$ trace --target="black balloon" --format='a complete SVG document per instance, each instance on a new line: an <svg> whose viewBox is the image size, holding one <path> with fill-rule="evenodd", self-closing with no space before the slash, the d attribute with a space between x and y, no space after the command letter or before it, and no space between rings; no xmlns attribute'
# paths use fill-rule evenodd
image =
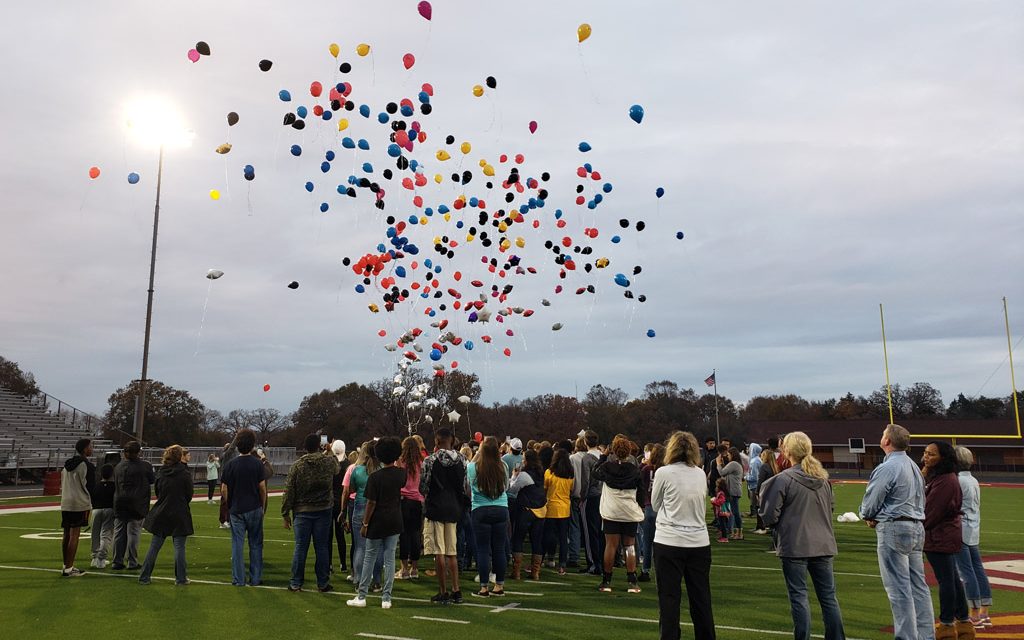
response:
<svg viewBox="0 0 1024 640"><path fill-rule="evenodd" d="M195 48L197 52L201 55L208 56L212 53L209 46L205 41L201 41L196 44Z"/></svg>
<svg viewBox="0 0 1024 640"><path fill-rule="evenodd" d="M264 72L266 72L270 70L274 62L264 59L259 62L259 69Z"/></svg>
<svg viewBox="0 0 1024 640"><path fill-rule="evenodd" d="M409 165L409 160L405 156L401 156L396 160L396 165L400 170L404 170L408 169Z"/></svg>
<svg viewBox="0 0 1024 640"><path fill-rule="evenodd" d="M239 120L239 115L235 112L229 112L227 115L227 119L229 126L236 125Z"/></svg>
<svg viewBox="0 0 1024 640"><path fill-rule="evenodd" d="M393 176L393 172L389 169L385 169L382 173L383 177L388 180L391 180Z"/></svg>
<svg viewBox="0 0 1024 640"><path fill-rule="evenodd" d="M425 103L421 105L420 109L422 114L425 115L429 115L432 111L432 105L429 103Z"/></svg>
<svg viewBox="0 0 1024 640"><path fill-rule="evenodd" d="M288 126L292 124L296 121L296 115L291 112L285 114L283 121L283 126Z"/></svg>
<svg viewBox="0 0 1024 640"><path fill-rule="evenodd" d="M344 108L346 111L350 111L354 110L355 106L354 102L349 101L344 104Z"/></svg>
<svg viewBox="0 0 1024 640"><path fill-rule="evenodd" d="M390 215L388 216L387 216L385 220L387 225L392 225L394 224L396 220L394 216Z"/></svg>
<svg viewBox="0 0 1024 640"><path fill-rule="evenodd" d="M295 289L299 288L299 283L296 281L292 281L287 285L289 289L295 290Z"/></svg>
<svg viewBox="0 0 1024 640"><path fill-rule="evenodd" d="M303 120L296 120L296 121L292 123L292 127L297 130L303 130L305 126L305 121Z"/></svg>
<svg viewBox="0 0 1024 640"><path fill-rule="evenodd" d="M493 89L495 89L497 85L496 79L492 76L488 76L485 81L487 87Z"/></svg>
<svg viewBox="0 0 1024 640"><path fill-rule="evenodd" d="M541 180L544 181L548 181L550 178L550 174L547 172L543 172L541 175Z"/></svg>
<svg viewBox="0 0 1024 640"><path fill-rule="evenodd" d="M629 227L629 221L626 219L620 219L619 222L620 227L625 228Z"/></svg>
<svg viewBox="0 0 1024 640"><path fill-rule="evenodd" d="M642 267L638 265L636 266L635 266L633 270L633 274L636 275L640 274L642 271Z"/></svg>
<svg viewBox="0 0 1024 640"><path fill-rule="evenodd" d="M455 141L455 137L452 135L448 135L445 140L446 144L453 144Z"/></svg>
<svg viewBox="0 0 1024 640"><path fill-rule="evenodd" d="M389 114L395 114L398 110L398 105L393 102L389 102L386 106L385 110Z"/></svg>
<svg viewBox="0 0 1024 640"><path fill-rule="evenodd" d="M639 220L636 224L636 230L639 231L643 231L645 228L645 222Z"/></svg>
<svg viewBox="0 0 1024 640"><path fill-rule="evenodd" d="M342 264L345 266L349 266L351 263L351 261L349 257L344 257L342 261Z"/></svg>
<svg viewBox="0 0 1024 640"><path fill-rule="evenodd" d="M464 184L468 184L472 179L472 173L467 170L463 172L462 177L462 183Z"/></svg>
<svg viewBox="0 0 1024 640"><path fill-rule="evenodd" d="M332 111L336 111L342 108L341 101L336 99L331 101L331 109Z"/></svg>
<svg viewBox="0 0 1024 640"><path fill-rule="evenodd" d="M351 64L347 62L343 62L339 67L339 71L342 73L349 73L351 70Z"/></svg>

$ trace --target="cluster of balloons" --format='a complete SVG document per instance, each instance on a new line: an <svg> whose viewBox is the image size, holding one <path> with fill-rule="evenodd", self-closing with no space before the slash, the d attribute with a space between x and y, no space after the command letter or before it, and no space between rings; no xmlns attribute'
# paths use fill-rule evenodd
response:
<svg viewBox="0 0 1024 640"><path fill-rule="evenodd" d="M198 62L202 56L209 56L211 52L209 45L203 41L197 42L194 48L188 50L187 55L188 59L193 63Z"/></svg>

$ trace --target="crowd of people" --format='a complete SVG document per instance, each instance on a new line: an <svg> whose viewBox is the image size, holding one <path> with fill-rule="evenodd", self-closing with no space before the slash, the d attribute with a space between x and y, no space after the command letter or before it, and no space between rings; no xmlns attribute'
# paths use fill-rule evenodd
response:
<svg viewBox="0 0 1024 640"><path fill-rule="evenodd" d="M716 638L711 583L712 550L706 513L710 502L719 545L745 539L740 501L746 487L755 534L765 534L780 561L789 597L795 639L810 639L809 575L818 600L827 640L846 638L833 572L833 559L838 550L833 529L834 496L827 472L814 456L812 440L799 430L741 450L728 441L706 440L702 449L691 432L673 431L664 442L641 446L620 433L605 445L592 430L572 439L538 442L484 437L478 442L460 443L449 428L438 428L429 447L420 436L373 438L349 453L344 442L310 434L303 443L304 454L288 470L280 511L284 528L293 531L295 541L288 590L301 592L305 585L305 564L312 545L317 591L332 591L331 576L338 568L357 589L348 606L366 608L368 593L380 593L382 608L391 608L394 580L418 580L421 556L434 556L426 571L439 585L432 604L463 603L460 572L476 570L470 595L481 598L504 597L506 580L539 579L543 567L595 575L599 592L616 590L615 568L625 569L625 593L634 594L655 574L661 639L679 639L683 586L696 639ZM879 570L891 606L895 638L925 640L963 640L990 625L991 592L979 554L980 491L970 472L974 459L970 450L936 441L925 446L920 468L909 458L910 433L890 423L880 437L884 460L872 471L859 515L876 532ZM188 450L176 444L165 449L159 469L140 459L139 443L129 442L117 467L102 465L97 481L90 441L83 439L62 469L63 576L83 575L74 565L79 535L92 513L92 567L104 569L112 547L112 569L139 571L139 583L149 585L158 554L167 538L172 538L176 584L187 585L186 538L194 533L190 508L194 490ZM220 523L231 531L232 585L262 585L264 519L267 511L269 464L257 451L253 431L240 429L221 459L207 459L208 501L220 490ZM936 624L922 564L926 556L939 584L939 616ZM141 528L153 534L143 563L138 563ZM150 486L158 498L151 508Z"/></svg>

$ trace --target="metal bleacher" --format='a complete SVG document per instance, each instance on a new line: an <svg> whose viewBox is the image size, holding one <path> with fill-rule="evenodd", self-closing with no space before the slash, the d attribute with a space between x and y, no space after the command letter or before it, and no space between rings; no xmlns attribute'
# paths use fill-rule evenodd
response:
<svg viewBox="0 0 1024 640"><path fill-rule="evenodd" d="M92 429L99 426L99 421L58 401L54 408L52 398L43 394L33 397L25 397L0 386L0 469L12 470L55 469L74 453L74 446L77 440L83 437L93 438L94 450L110 449L113 445L110 440L96 439Z"/></svg>

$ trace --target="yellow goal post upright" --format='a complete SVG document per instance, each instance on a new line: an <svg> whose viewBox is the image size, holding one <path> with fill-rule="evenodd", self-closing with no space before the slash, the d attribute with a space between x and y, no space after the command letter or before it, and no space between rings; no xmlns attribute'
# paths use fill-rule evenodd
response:
<svg viewBox="0 0 1024 640"><path fill-rule="evenodd" d="M957 438L983 439L1022 438L1022 433L1013 360L1013 352L1006 296L1002 297L1007 342L1012 398L1016 428L1016 433L996 434L956 434L952 433L940 434L911 434L911 438L950 438L955 443ZM883 305L879 303L884 364L889 411L890 423L893 423L893 409L891 388L889 374Z"/></svg>

